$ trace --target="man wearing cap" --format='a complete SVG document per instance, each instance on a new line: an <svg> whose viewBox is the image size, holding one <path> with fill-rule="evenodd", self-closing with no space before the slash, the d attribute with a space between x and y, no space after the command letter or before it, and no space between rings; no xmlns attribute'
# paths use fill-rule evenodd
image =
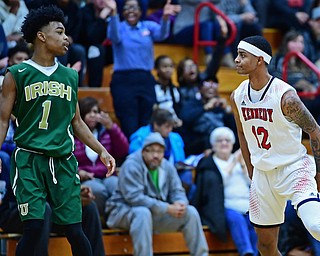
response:
<svg viewBox="0 0 320 256"><path fill-rule="evenodd" d="M135 132L130 136L129 154L141 149L143 145L144 140L150 133L155 132L159 132L163 138L166 145L164 154L164 158L176 166L185 161L184 142L182 138L179 133L172 131L174 127L175 123L175 118L171 112L166 109L158 108L154 108L153 111L150 122L150 124L141 127ZM195 191L195 186L193 182L192 174L190 170L181 168L178 171L179 176L185 189L186 189L187 197L191 199Z"/></svg>
<svg viewBox="0 0 320 256"><path fill-rule="evenodd" d="M107 224L109 228L117 228L128 229L132 239L134 250L134 255L141 256L149 256L153 255L152 244L152 232L182 231L191 255L197 256L208 255L208 248L199 215L196 209L192 206L188 205L188 201L177 172L173 165L164 158L165 144L164 140L159 133L155 132L147 136L144 141L142 149L130 154L121 167L119 177L118 189L106 202Z"/></svg>
<svg viewBox="0 0 320 256"><path fill-rule="evenodd" d="M284 212L287 200L291 200L305 226L312 236L320 241L320 203L318 193L320 182L320 128L310 113L301 101L293 87L278 78L271 77L267 69L272 53L270 44L261 36L254 36L243 39L238 46L238 54L235 60L237 73L241 75L248 75L249 79L243 81L231 96L231 105L234 112L241 149L252 181L250 191L250 206L249 211L250 221L254 224L258 237L258 248L262 256L270 256L281 255L277 248L279 227L284 221ZM307 156L305 147L301 143L303 130L309 135L315 163Z"/></svg>

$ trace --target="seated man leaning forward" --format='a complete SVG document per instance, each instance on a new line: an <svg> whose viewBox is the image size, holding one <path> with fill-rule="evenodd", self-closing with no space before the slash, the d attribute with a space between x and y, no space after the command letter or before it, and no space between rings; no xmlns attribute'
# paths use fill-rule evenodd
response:
<svg viewBox="0 0 320 256"><path fill-rule="evenodd" d="M113 228L129 229L134 248L134 255L153 256L152 241L152 236L153 232L159 232L182 231L191 255L199 256L208 255L208 248L202 227L198 212L193 206L188 205L188 201L175 167L164 158L165 143L162 137L159 133L152 133L145 138L142 149L135 152L128 156L120 169L119 176L118 188L111 198L108 199L106 204L107 222L108 227Z"/></svg>

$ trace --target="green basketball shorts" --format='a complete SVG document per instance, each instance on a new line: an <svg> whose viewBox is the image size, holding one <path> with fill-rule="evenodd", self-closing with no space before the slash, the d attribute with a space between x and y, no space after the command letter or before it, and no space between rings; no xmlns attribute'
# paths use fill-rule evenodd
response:
<svg viewBox="0 0 320 256"><path fill-rule="evenodd" d="M63 157L56 158L47 156L43 154L19 148L17 148L14 153L11 163L11 184L16 197L20 214L22 221L32 219L44 219L45 205L48 200L52 210L52 221L57 224L62 225L78 223L82 221L82 208L80 194L80 179L77 170L77 160L73 154Z"/></svg>

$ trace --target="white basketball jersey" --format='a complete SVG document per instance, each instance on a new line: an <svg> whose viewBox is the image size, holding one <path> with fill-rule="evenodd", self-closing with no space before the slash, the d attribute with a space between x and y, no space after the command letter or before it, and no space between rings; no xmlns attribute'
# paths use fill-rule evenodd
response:
<svg viewBox="0 0 320 256"><path fill-rule="evenodd" d="M295 90L292 86L277 78L273 78L265 88L259 102L253 103L250 98L250 91L249 80L243 81L235 91L234 97L241 121L244 134L251 156L252 165L256 168L265 171L272 170L279 166L287 165L299 159L306 154L306 150L301 142L302 138L302 129L296 124L287 120L283 114L281 108L281 99L284 93L290 90Z"/></svg>

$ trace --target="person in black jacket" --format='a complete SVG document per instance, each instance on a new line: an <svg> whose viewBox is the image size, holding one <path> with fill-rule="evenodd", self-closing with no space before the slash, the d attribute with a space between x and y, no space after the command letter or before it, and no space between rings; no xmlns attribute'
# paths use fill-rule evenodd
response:
<svg viewBox="0 0 320 256"><path fill-rule="evenodd" d="M88 87L101 87L103 80L103 67L113 63L113 58L111 44L106 41L107 35L107 24L111 9L107 6L106 1L94 0L89 2L85 6L81 8L82 16L81 23L82 25L78 41L76 41L86 47L87 55Z"/></svg>
<svg viewBox="0 0 320 256"><path fill-rule="evenodd" d="M212 58L204 72L200 72L197 64L192 59L188 57L180 61L177 68L177 74L179 85L180 98L179 109L177 113L178 117L182 120L183 124L177 131L182 137L185 143L185 152L187 156L200 154L209 148L209 136L213 129L222 126L227 126L235 130L236 128L230 106L228 106L227 101L218 95L218 80L216 75L220 67L220 62L223 56L226 42L228 29L225 21L221 18L219 20L222 32L224 31L218 39L218 43L214 48L213 54Z"/></svg>
<svg viewBox="0 0 320 256"><path fill-rule="evenodd" d="M235 142L235 136L232 130L227 127L218 127L210 134L210 141L214 153L211 155L200 160L197 167L196 184L197 189L191 203L196 207L199 212L203 224L208 226L213 233L214 233L222 240L226 239L227 230L229 230L231 235L240 255L245 256L249 256L258 255L257 242L257 236L252 225L249 220L247 212L249 207L249 186L251 182L248 176L243 157L240 150L232 153L233 146Z"/></svg>

